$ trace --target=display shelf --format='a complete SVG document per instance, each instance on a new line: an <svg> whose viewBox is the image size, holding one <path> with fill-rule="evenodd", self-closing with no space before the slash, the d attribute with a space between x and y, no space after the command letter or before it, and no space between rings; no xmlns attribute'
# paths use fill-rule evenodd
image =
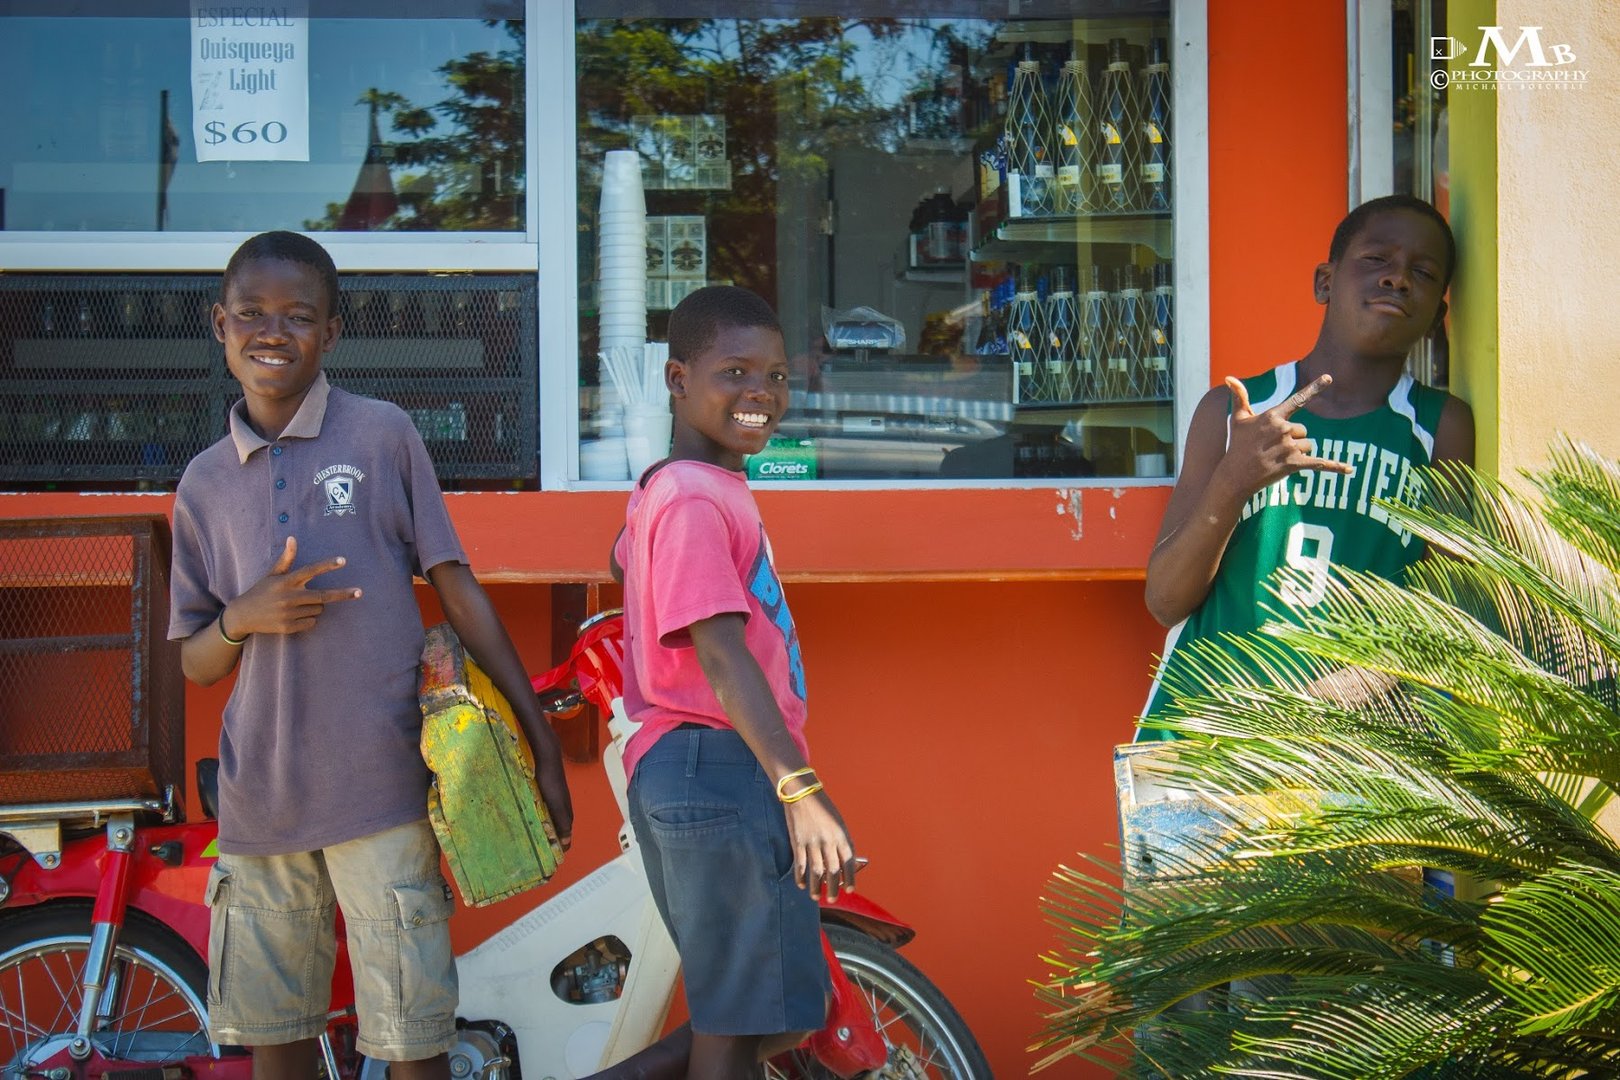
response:
<svg viewBox="0 0 1620 1080"><path fill-rule="evenodd" d="M966 280L966 263L924 268L906 268L896 273L896 280L914 283L962 285Z"/></svg>
<svg viewBox="0 0 1620 1080"><path fill-rule="evenodd" d="M1018 413L1031 412L1080 412L1092 410L1129 409L1146 407L1161 408L1169 408L1173 402L1171 398L1129 398L1127 399L1105 399L1081 401L1044 402L1040 401L1019 401L1015 406Z"/></svg>
<svg viewBox="0 0 1620 1080"><path fill-rule="evenodd" d="M1001 24L994 39L1001 44L1063 44L1095 37L1099 33L1117 33L1140 29L1145 20L1169 18L1170 1L1134 5L1128 14L1121 12L1114 0L1093 0L1093 2L1071 4L1066 12L1072 18L1062 19L1010 19Z"/></svg>
<svg viewBox="0 0 1620 1080"><path fill-rule="evenodd" d="M1172 213L1167 212L1080 216L1007 218L997 224L971 253L972 261L1041 259L1040 245L1056 244L1134 244L1150 248L1158 258L1167 259L1173 255Z"/></svg>

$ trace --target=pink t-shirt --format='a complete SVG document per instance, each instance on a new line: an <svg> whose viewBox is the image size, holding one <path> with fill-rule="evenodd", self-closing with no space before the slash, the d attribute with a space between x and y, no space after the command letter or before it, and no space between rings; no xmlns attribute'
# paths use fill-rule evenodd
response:
<svg viewBox="0 0 1620 1080"><path fill-rule="evenodd" d="M747 647L763 671L790 734L808 758L803 732L806 716L805 678L798 637L776 572L758 508L742 474L701 462L677 461L664 466L630 494L627 525L614 554L625 571L624 603L627 641L624 697L627 714L642 725L626 746L624 763L628 775L657 739L684 722L725 729L731 725L701 667L687 631L692 624L719 614L743 613Z"/></svg>

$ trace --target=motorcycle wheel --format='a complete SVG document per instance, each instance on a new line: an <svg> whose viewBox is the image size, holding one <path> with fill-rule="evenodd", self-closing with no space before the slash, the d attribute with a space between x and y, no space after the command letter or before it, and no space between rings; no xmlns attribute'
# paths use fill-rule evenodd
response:
<svg viewBox="0 0 1620 1080"><path fill-rule="evenodd" d="M184 941L157 922L131 910L119 938L98 1024L91 1037L99 1056L109 1060L159 1066L193 1055L217 1055L206 1029L206 965ZM90 942L91 908L76 902L23 909L0 917L0 1076L33 1075L36 1065L62 1052L75 1036L76 1018L82 996L80 982Z"/></svg>
<svg viewBox="0 0 1620 1080"><path fill-rule="evenodd" d="M845 973L870 1010L874 1024L888 1046L888 1062L870 1076L872 1080L988 1080L993 1075L979 1045L959 1013L923 973L892 948L860 932L837 925L823 927ZM802 1048L769 1063L765 1074L775 1080L825 1080L833 1075Z"/></svg>

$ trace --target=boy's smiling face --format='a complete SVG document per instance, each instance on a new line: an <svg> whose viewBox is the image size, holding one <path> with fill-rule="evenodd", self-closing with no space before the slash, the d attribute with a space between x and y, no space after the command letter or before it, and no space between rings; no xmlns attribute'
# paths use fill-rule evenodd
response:
<svg viewBox="0 0 1620 1080"><path fill-rule="evenodd" d="M1337 339L1362 355L1404 357L1412 345L1430 331L1444 314L1444 297L1448 269L1446 240L1438 224L1423 214L1407 210L1390 210L1373 216L1349 241L1337 262L1320 264L1316 272L1316 299L1328 306L1327 322Z"/></svg>
<svg viewBox="0 0 1620 1080"><path fill-rule="evenodd" d="M762 451L781 419L788 405L788 364L781 334L773 328L722 326L706 349L694 358L670 359L665 377L674 400L674 445L672 458L702 461L732 470L742 470L745 456Z"/></svg>
<svg viewBox="0 0 1620 1080"><path fill-rule="evenodd" d="M242 386L250 418L261 434L273 439L290 420L321 370L322 356L334 346L341 330L341 318L332 313L323 279L315 267L283 259L262 259L244 264L227 285L223 302L212 308L215 337L224 344L227 366Z"/></svg>

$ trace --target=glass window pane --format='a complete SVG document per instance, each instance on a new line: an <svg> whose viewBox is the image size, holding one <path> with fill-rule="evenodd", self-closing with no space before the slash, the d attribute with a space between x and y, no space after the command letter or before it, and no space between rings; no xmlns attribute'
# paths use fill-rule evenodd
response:
<svg viewBox="0 0 1620 1080"><path fill-rule="evenodd" d="M1449 219L1449 132L1447 80L1433 77L1436 70L1445 71L1446 61L1434 59L1434 42L1447 40L1446 4L1437 0L1393 0L1391 7L1392 48L1391 75L1393 86L1393 191L1429 200ZM1415 378L1434 386L1449 386L1449 316L1428 335L1413 346L1406 365Z"/></svg>
<svg viewBox="0 0 1620 1080"><path fill-rule="evenodd" d="M791 409L770 449L750 463L751 475L772 479L955 479L1167 475L1173 456L1172 120L1166 3L1039 3L1040 18L1006 19L1007 5L962 0L896 5L787 2L676 5L683 17L630 17L647 6L591 0L578 23L582 479L623 478L647 459L634 442L622 461L624 400L643 391L616 385L598 357L604 341L664 340L670 308L703 283L736 283L758 292L779 310L793 369ZM638 228L602 198L608 152L637 151L646 210L645 267L614 258L615 244L640 246Z"/></svg>
<svg viewBox="0 0 1620 1080"><path fill-rule="evenodd" d="M196 32L179 4L180 17L56 17L40 13L0 16L0 94L14 105L0 129L0 225L9 230L80 231L259 231L263 230L518 231L525 229L524 21L479 18L479 5L469 5L469 17L413 18L352 17L311 19L307 31L309 161L199 161L192 127L191 63L205 41L229 46L230 28ZM229 139L230 130L205 130L203 139Z"/></svg>

